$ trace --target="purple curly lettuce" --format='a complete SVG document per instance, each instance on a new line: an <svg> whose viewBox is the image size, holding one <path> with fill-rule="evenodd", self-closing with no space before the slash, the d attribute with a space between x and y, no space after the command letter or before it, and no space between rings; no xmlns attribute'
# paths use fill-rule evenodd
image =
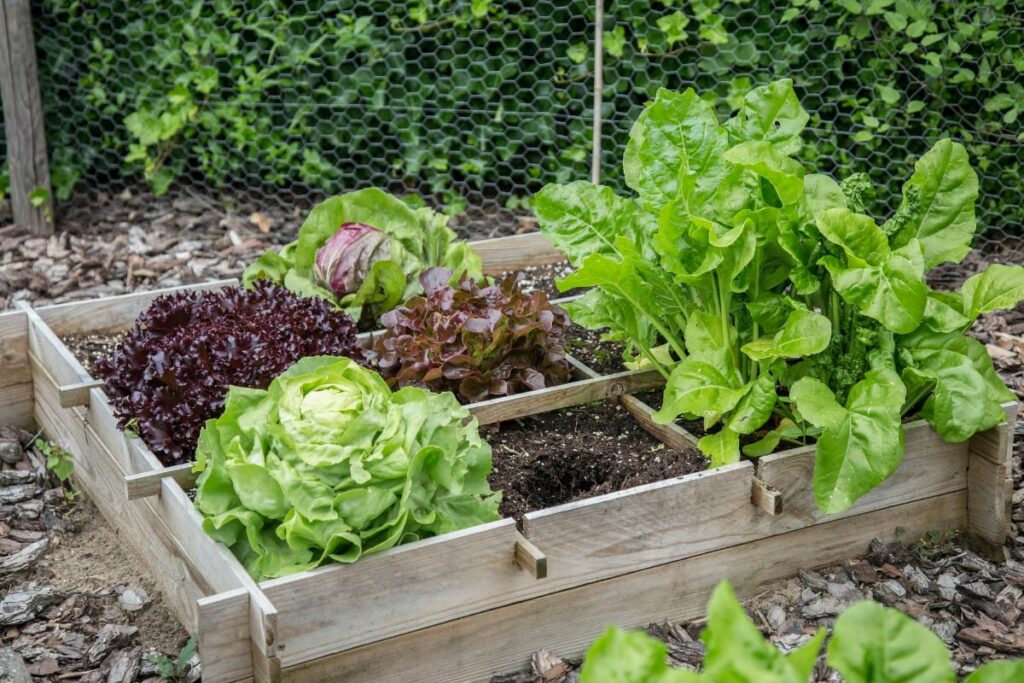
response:
<svg viewBox="0 0 1024 683"><path fill-rule="evenodd" d="M462 403L467 403L534 390L563 383L569 379L571 373L565 352L565 331L570 323L566 311L551 303L543 292L523 292L515 277L508 277L498 284L483 287L464 277L457 287L450 286L451 270L432 268L424 272L420 279L426 293L381 316L385 331L374 342L379 371L392 387L419 386L435 391L452 391Z"/></svg>
<svg viewBox="0 0 1024 683"><path fill-rule="evenodd" d="M137 319L136 324L113 355L98 362L97 373L105 382L120 427L135 430L165 466L191 461L204 422L221 415L229 385L265 389L273 379L302 357L317 355L347 356L365 365L366 355L357 344L355 323L346 314L333 310L329 303L319 298L303 298L278 285L260 282L251 290L234 287L208 292L182 292L160 297Z"/></svg>

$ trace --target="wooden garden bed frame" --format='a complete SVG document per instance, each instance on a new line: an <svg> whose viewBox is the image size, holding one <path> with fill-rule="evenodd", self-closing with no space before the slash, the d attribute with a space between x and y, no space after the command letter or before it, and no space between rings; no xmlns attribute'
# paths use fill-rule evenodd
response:
<svg viewBox="0 0 1024 683"><path fill-rule="evenodd" d="M716 581L727 577L742 596L805 567L821 566L865 554L872 538L913 540L931 531L966 530L984 549L998 553L1010 530L1010 457L1017 404L1006 404L1007 423L959 444L946 444L923 420L907 424L904 462L892 477L841 515L824 516L816 509L811 489L814 447L801 448L527 514L522 533L507 519L397 547L348 565L334 565L256 584L225 547L206 536L186 491L191 476L181 468L163 468L143 443L120 433L104 392L60 341L59 335L124 331L158 293L152 292L0 313L0 424L38 425L75 454L75 482L147 564L170 609L199 641L206 683L245 681L445 682L485 681L494 674L525 667L532 652L544 646L566 656L580 653L609 623L632 628L657 620L698 618ZM474 405L472 409L484 423L606 398L620 401L641 425L672 448L692 447L696 439L678 426L653 424L650 408L630 394L657 386L661 378L638 372L601 376L574 359L577 381L560 387ZM490 273L559 261L561 257L542 236L531 234L476 243Z"/></svg>

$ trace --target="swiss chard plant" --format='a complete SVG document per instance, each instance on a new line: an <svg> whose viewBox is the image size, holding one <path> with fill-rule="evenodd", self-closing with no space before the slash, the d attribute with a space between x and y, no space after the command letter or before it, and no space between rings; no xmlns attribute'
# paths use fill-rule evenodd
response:
<svg viewBox="0 0 1024 683"><path fill-rule="evenodd" d="M464 274L476 279L482 277L482 265L479 256L447 226L449 218L426 207L414 209L399 199L376 188L369 188L329 198L315 207L300 228L297 240L276 251L267 252L245 270L242 281L247 287L257 280L270 280L304 296L324 298L354 317L372 320L420 292L419 274L428 267L441 266L451 269L455 282Z"/></svg>
<svg viewBox="0 0 1024 683"><path fill-rule="evenodd" d="M524 292L513 275L499 283L483 286L465 277L455 286L449 284L452 274L448 269L432 268L421 275L424 294L381 316L384 332L375 339L376 367L392 387L419 386L435 391L452 391L461 402L468 403L538 389L563 383L570 378L571 370L565 351L565 333L570 318L560 306L552 305L543 291Z"/></svg>
<svg viewBox="0 0 1024 683"><path fill-rule="evenodd" d="M300 360L263 389L231 387L222 415L208 422L200 437L196 461L199 475L195 505L204 517L203 528L214 538L229 546L254 578L277 577L309 569L330 561L348 563L399 544L498 519L499 494L491 491L486 479L491 469L491 447L479 437L476 419L448 393L437 394L412 386L393 393L379 375L347 358L314 355Z"/></svg>
<svg viewBox="0 0 1024 683"><path fill-rule="evenodd" d="M903 455L902 417L917 410L947 440L962 440L1003 420L1000 403L1013 397L997 378L983 347L963 334L979 314L1015 305L1024 295L1024 269L999 265L969 279L960 293L931 292L923 279L928 268L965 257L975 230L976 177L961 146L943 140L917 162L915 175L905 184L903 202L882 225L861 212L872 188L862 175L839 184L825 175L809 173L795 158L808 117L786 79L748 91L733 118L720 122L712 105L691 89L681 94L663 90L634 124L622 166L633 197L585 182L546 186L534 200L542 231L566 254L576 270L558 284L560 288L593 287L583 298L567 307L574 320L627 344L626 353L656 368L667 380L658 420L702 419L706 433L698 443L714 467L738 461L742 449L751 458L771 452L781 443L818 439L814 484L817 503L826 512L840 512L893 473Z"/></svg>
<svg viewBox="0 0 1024 683"><path fill-rule="evenodd" d="M667 648L663 643L639 631L626 632L612 627L593 644L586 655L580 678L582 683L808 683L815 669L826 633L822 628L803 645L785 654L765 639L747 615L727 582L721 582L713 594L708 605L708 624L701 635L706 651L703 667L699 673L670 667L667 662ZM826 663L848 683L956 683L957 678L944 643L930 630L898 611L866 600L852 606L837 619L827 650ZM964 683L1006 683L1024 679L1024 659L992 662L981 667L964 679Z"/></svg>

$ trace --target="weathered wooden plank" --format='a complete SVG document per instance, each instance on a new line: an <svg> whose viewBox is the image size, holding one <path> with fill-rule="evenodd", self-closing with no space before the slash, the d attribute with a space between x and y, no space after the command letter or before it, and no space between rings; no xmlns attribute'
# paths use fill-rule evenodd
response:
<svg viewBox="0 0 1024 683"><path fill-rule="evenodd" d="M176 482L183 488L191 488L195 483L197 475L192 472L192 463L181 464L129 475L125 479L125 487L127 499L132 500L160 494L162 481L168 477Z"/></svg>
<svg viewBox="0 0 1024 683"><path fill-rule="evenodd" d="M1017 417L1019 405L1017 402L1010 402L1003 405L1003 409L1006 416L1006 423L977 434L969 440L971 457L984 458L995 464L1006 464L1011 462L1014 428Z"/></svg>
<svg viewBox="0 0 1024 683"><path fill-rule="evenodd" d="M991 557L1002 560L1004 555L1003 546L1011 531L1012 485L1011 461L1014 430L1018 407L1016 402L1004 404L1007 422L972 437L968 442L969 462L967 475L969 531L973 537L978 548Z"/></svg>
<svg viewBox="0 0 1024 683"><path fill-rule="evenodd" d="M748 461L735 464L529 513L524 518L524 534L547 554L550 567L546 583L550 589L572 587L756 539L772 531L758 521L763 515L750 503L754 469Z"/></svg>
<svg viewBox="0 0 1024 683"><path fill-rule="evenodd" d="M0 5L0 95L2 99L10 183L10 198L15 222L28 227L35 236L48 236L53 234L54 223L53 204L34 40L29 0L5 0ZM30 197L33 192L46 194L34 201Z"/></svg>
<svg viewBox="0 0 1024 683"><path fill-rule="evenodd" d="M239 672L251 672L253 664L249 638L249 592L242 587L201 598L197 602L199 631L197 638L203 665L203 680L218 683L232 683L240 678Z"/></svg>
<svg viewBox="0 0 1024 683"><path fill-rule="evenodd" d="M555 248L549 240L540 233L535 232L472 242L471 246L480 256L484 264L484 271L488 274L496 275L504 272L520 270L526 267L558 263L566 259L564 254Z"/></svg>
<svg viewBox="0 0 1024 683"><path fill-rule="evenodd" d="M29 381L0 388L0 425L8 425L30 430L34 427L33 406L34 397L33 386Z"/></svg>
<svg viewBox="0 0 1024 683"><path fill-rule="evenodd" d="M90 391L95 388L103 387L103 382L98 380L90 380L90 381L75 383L58 387L59 401L61 407L68 408L83 406L88 406L90 401Z"/></svg>
<svg viewBox="0 0 1024 683"><path fill-rule="evenodd" d="M27 362L28 340L28 322L27 315L22 311L8 311L0 314L0 392L5 387L13 385L26 383L31 381L31 372Z"/></svg>
<svg viewBox="0 0 1024 683"><path fill-rule="evenodd" d="M137 317L158 297L182 291L214 290L239 283L235 278L202 283L164 288L121 295L45 306L35 309L42 320L58 335L89 334L99 334L125 331L133 325Z"/></svg>
<svg viewBox="0 0 1024 683"><path fill-rule="evenodd" d="M310 572L262 582L260 588L278 611L278 638L287 646L278 654L286 666L477 612L515 600L522 596L544 592L543 583L516 565L515 521L507 519L392 548L349 565L329 565ZM400 599L395 599L394 587L405 586Z"/></svg>
<svg viewBox="0 0 1024 683"><path fill-rule="evenodd" d="M384 681L391 683L468 683L488 681L491 676L528 666L531 653L545 647L564 657L578 656L609 624L639 628L659 619L686 620L703 616L709 595L719 580L728 578L742 599L751 597L768 584L791 575L800 569L827 565L866 553L872 538L911 540L932 531L962 528L965 522L966 497L961 491L831 522L694 557L478 614L284 670L285 679L297 683L357 683Z"/></svg>
<svg viewBox="0 0 1024 683"><path fill-rule="evenodd" d="M483 425L509 420L558 409L654 388L662 385L665 381L658 372L646 371L629 371L586 379L524 393L475 403L467 406Z"/></svg>
<svg viewBox="0 0 1024 683"><path fill-rule="evenodd" d="M816 505L813 492L814 446L808 446L757 458L757 477L782 495L783 512L774 519L787 530L842 516L850 516L908 501L948 493L966 488L967 460L967 444L949 444L942 439L922 420L905 425L906 447L902 464L884 483L858 500L851 509L837 515L826 515Z"/></svg>
<svg viewBox="0 0 1024 683"><path fill-rule="evenodd" d="M653 417L654 409L634 396L622 396L621 403L626 409L648 433L675 450L687 451L696 448L698 439L687 431L675 423L661 424L654 421Z"/></svg>
<svg viewBox="0 0 1024 683"><path fill-rule="evenodd" d="M760 479L755 477L753 483L751 497L754 505L773 516L780 514L783 508L783 503L781 493L771 487Z"/></svg>

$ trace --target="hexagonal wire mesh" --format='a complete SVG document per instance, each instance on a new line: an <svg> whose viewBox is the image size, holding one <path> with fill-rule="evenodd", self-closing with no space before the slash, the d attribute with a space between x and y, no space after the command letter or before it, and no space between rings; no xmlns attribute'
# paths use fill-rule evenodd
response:
<svg viewBox="0 0 1024 683"><path fill-rule="evenodd" d="M35 0L33 10L53 179L59 197L76 187L113 189L145 182L158 191L194 187L275 202L307 204L327 194L370 184L420 192L502 232L510 227L493 212L517 207L544 182L588 176L592 116L594 3L571 0L421 0L410 2L323 0L153 0ZM944 135L965 141L982 178L979 220L986 228L979 246L1005 251L1004 260L1020 260L1024 152L1017 117L1024 104L1022 14L1013 2L943 3L914 0L621 0L605 4L601 167L605 183L619 185L621 159L630 124L658 87L696 87L734 106L737 92L774 78L792 77L812 118L803 157L831 174L868 171L878 184L878 214L885 214L917 156Z"/></svg>

